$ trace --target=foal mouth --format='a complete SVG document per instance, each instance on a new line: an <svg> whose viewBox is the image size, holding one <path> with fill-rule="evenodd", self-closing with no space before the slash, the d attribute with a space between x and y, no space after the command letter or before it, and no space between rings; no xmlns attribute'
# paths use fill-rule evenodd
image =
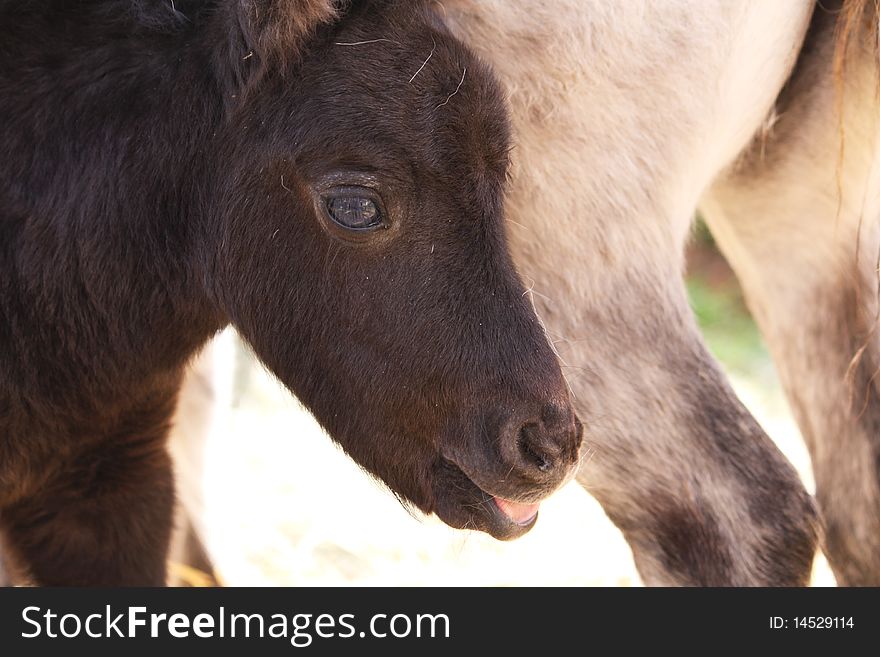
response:
<svg viewBox="0 0 880 657"><path fill-rule="evenodd" d="M518 525L523 526L530 526L536 522L539 509L539 503L534 503L528 504L520 503L495 496L493 500L500 511L512 521Z"/></svg>
<svg viewBox="0 0 880 657"><path fill-rule="evenodd" d="M446 459L441 459L434 469L434 478L435 514L448 525L458 529L471 529L485 532L499 540L510 540L518 538L528 532L536 524L539 513L539 502L523 503L493 495L480 487L471 479L454 463Z"/></svg>

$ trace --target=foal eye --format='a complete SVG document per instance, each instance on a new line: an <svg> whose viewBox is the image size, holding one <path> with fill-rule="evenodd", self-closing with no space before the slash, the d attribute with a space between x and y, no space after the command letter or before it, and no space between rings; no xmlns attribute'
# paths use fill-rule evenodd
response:
<svg viewBox="0 0 880 657"><path fill-rule="evenodd" d="M375 229L384 225L383 217L378 202L369 196L355 193L329 196L325 198L326 209L331 219L337 224L350 230L363 231Z"/></svg>

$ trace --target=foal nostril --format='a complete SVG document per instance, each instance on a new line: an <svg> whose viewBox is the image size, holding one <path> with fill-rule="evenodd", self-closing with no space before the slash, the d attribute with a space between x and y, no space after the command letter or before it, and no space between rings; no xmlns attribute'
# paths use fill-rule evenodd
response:
<svg viewBox="0 0 880 657"><path fill-rule="evenodd" d="M526 461L536 466L541 472L545 472L552 468L553 465L552 460L540 446L541 441L540 428L536 423L526 423L520 430L518 441L518 446Z"/></svg>
<svg viewBox="0 0 880 657"><path fill-rule="evenodd" d="M537 417L533 417L520 426L516 435L516 442L519 459L524 475L530 471L534 474L541 473L543 478L556 473L562 473L571 465L576 463L583 432L583 426L574 416L570 408L553 404L546 404L541 409Z"/></svg>

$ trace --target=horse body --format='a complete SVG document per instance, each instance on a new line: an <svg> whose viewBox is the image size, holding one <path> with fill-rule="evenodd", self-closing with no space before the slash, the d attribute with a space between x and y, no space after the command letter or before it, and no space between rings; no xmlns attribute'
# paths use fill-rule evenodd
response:
<svg viewBox="0 0 880 657"><path fill-rule="evenodd" d="M598 3L560 3L538 18L503 3L449 3L458 32L495 65L510 91L518 150L511 219L526 227L512 230L514 256L538 295L536 305L555 338L586 426L590 458L577 479L596 496L630 542L639 569L648 584L778 584L807 582L818 518L793 473L737 401L695 332L679 277L686 231L697 203L739 277L770 348L812 456L825 531L825 550L839 583L876 585L880 571L880 472L878 468L877 252L880 248L880 128L878 106L877 16L868 3L852 1L813 6L811 2L634 4L611 8ZM538 56L518 59L511 53L528 37ZM499 21L505 30L485 29Z"/></svg>
<svg viewBox="0 0 880 657"><path fill-rule="evenodd" d="M510 218L513 255L535 293L535 305L553 337L586 427L587 458L577 478L600 502L631 544L639 571L647 582L663 584L799 584L807 582L817 531L815 511L795 472L736 398L699 336L682 284L683 250L695 206L704 189L758 131L795 63L813 8L811 2L751 3L608 3L575 1L549 4L534 12L528 2L445 2L455 31L493 64L509 90L517 148ZM515 56L527 42L531 56Z"/></svg>
<svg viewBox="0 0 880 657"><path fill-rule="evenodd" d="M40 3L4 3L0 60L0 150L0 442L0 530L12 561L40 584L163 583L175 492L165 441L187 360L218 330L231 322L271 370L311 409L346 451L405 501L458 527L480 528L501 539L519 536L534 524L538 502L572 473L581 436L555 358L506 251L502 202L509 144L504 108L491 73L437 23L421 3L370 1L353 4L341 17L331 1L147 3L109 0L84 7L51 0ZM365 57L360 45L384 43ZM417 71L429 52L434 66Z"/></svg>

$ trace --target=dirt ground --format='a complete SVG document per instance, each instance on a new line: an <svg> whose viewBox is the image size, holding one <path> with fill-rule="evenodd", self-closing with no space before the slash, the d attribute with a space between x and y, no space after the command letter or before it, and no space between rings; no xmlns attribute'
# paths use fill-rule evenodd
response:
<svg viewBox="0 0 880 657"><path fill-rule="evenodd" d="M537 526L524 538L504 544L480 533L452 530L434 518L413 517L379 484L368 477L330 441L313 419L262 368L239 356L237 391L214 419L214 429L206 447L206 470L202 484L206 508L204 530L209 548L223 582L230 585L392 585L396 586L465 585L640 586L627 545L599 505L576 484L568 485L543 504ZM812 491L808 457L777 386L760 386L733 378L739 395L799 470ZM814 571L814 585L834 585L834 578L820 555Z"/></svg>

